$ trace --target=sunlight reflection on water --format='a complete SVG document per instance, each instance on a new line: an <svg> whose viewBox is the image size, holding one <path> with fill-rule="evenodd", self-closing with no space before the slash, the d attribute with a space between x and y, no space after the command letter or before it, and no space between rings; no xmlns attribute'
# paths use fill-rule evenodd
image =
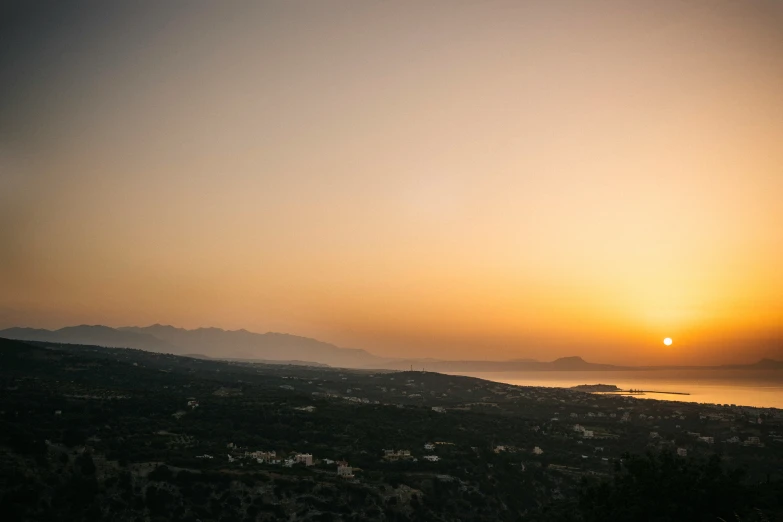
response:
<svg viewBox="0 0 783 522"><path fill-rule="evenodd" d="M690 395L650 394L633 396L640 398L689 402L743 405L747 406L783 408L783 372L773 370L767 371L719 370L668 370L664 371L589 371L485 372L459 373L469 376L517 385L556 387L568 388L581 384L613 384L624 390L637 389L689 393Z"/></svg>

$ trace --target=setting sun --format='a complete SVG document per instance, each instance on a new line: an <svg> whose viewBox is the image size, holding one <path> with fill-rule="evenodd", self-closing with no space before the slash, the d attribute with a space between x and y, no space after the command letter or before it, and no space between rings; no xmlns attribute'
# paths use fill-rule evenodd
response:
<svg viewBox="0 0 783 522"><path fill-rule="evenodd" d="M552 359L577 355L594 362L623 365L736 364L783 358L783 251L779 223L783 223L783 103L781 3L773 0L745 1L565 1L279 2L261 0L226 6L213 2L101 2L100 12L67 2L68 24L55 12L35 9L15 22L2 10L0 33L11 60L3 61L0 121L0 330L15 327L54 328L95 323L113 327L156 324L286 333L365 351L380 358L464 360ZM667 330L679 338L677 350L661 349L654 339Z"/></svg>
<svg viewBox="0 0 783 522"><path fill-rule="evenodd" d="M650 0L200 1L0 0L0 120L0 511L21 522L67 519L123 520L296 519L390 521L530 519L541 522L697 519L701 520L783 520L783 0Z"/></svg>

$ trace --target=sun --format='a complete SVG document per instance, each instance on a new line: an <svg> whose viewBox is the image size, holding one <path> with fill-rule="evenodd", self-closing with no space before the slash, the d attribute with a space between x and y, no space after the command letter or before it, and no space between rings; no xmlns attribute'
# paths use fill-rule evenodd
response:
<svg viewBox="0 0 783 522"><path fill-rule="evenodd" d="M672 345L673 342L671 338L668 337L664 339L663 342L666 346L668 346Z"/></svg>

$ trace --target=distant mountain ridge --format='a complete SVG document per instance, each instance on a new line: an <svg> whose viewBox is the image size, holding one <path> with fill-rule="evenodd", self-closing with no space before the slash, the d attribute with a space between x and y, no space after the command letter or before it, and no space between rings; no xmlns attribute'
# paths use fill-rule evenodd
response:
<svg viewBox="0 0 783 522"><path fill-rule="evenodd" d="M182 349L150 334L139 332L124 332L110 327L99 325L79 325L52 330L29 328L10 328L0 331L0 337L26 341L37 341L104 346L106 347L135 348L154 352L169 353L177 355L183 355Z"/></svg>
<svg viewBox="0 0 783 522"><path fill-rule="evenodd" d="M578 356L562 357L550 362L543 362L531 359L515 359L503 361L463 360L440 360L428 358L402 359L379 357L361 349L344 348L314 339L289 334L269 332L262 334L243 330L225 330L218 328L199 328L191 330L167 325L155 324L147 327L132 326L116 328L100 325L79 325L53 330L17 327L0 330L0 337L19 340L139 349L154 352L239 361L283 364L320 365L362 369L421 370L449 373L534 371L608 371L721 369L726 370L783 370L783 361L766 358L753 364L710 366L624 366L589 362Z"/></svg>
<svg viewBox="0 0 783 522"><path fill-rule="evenodd" d="M382 359L360 349L341 348L332 344L305 337L288 334L271 332L261 334L243 330L224 330L217 328L200 328L192 330L165 325L156 324L148 327L121 327L119 331L150 335L176 346L187 346L190 351L213 357L240 359L292 360L309 361L336 366L358 366L380 362ZM218 352L215 347L226 347Z"/></svg>
<svg viewBox="0 0 783 522"><path fill-rule="evenodd" d="M783 370L783 361L781 361L765 358L753 364L747 365L728 365L723 368L735 368L739 367L742 368L765 369L774 369Z"/></svg>
<svg viewBox="0 0 783 522"><path fill-rule="evenodd" d="M200 354L212 358L247 360L262 360L266 362L283 362L300 361L303 365L307 362L342 367L357 367L377 365L384 360L363 350L342 348L310 338L271 332L263 334L253 333L246 330L229 331L216 328L201 328L192 330L157 324L147 327L128 327L114 328L97 325L82 325L53 330L26 328L11 328L0 331L0 337L20 340L95 345L111 347L134 348L149 351L179 355Z"/></svg>
<svg viewBox="0 0 783 522"><path fill-rule="evenodd" d="M521 371L594 371L602 370L609 371L637 369L633 367L604 364L590 363L578 356L563 357L550 362L543 362L530 359L519 359L503 361L459 360L455 361L441 360L419 360L415 359L399 360L386 360L387 368L403 370L408 369L412 366L416 369L424 369L437 372L498 372Z"/></svg>

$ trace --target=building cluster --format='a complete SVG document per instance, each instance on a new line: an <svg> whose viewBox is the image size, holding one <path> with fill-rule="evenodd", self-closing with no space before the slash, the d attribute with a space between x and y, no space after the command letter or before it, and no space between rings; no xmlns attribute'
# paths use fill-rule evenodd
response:
<svg viewBox="0 0 783 522"><path fill-rule="evenodd" d="M383 458L390 461L405 460L413 459L410 450L402 450L384 449L384 454Z"/></svg>
<svg viewBox="0 0 783 522"><path fill-rule="evenodd" d="M317 463L312 454L306 453L292 452L287 456L279 455L275 450L263 451L260 450L256 451L245 451L239 454L236 450L233 454L226 455L229 463L233 463L239 460L249 460L254 461L259 464L276 465L289 468L295 465L302 465L308 467L313 466ZM353 471L346 461L339 461L337 471L339 476L349 478L353 478ZM326 465L333 465L336 461L329 459L323 459L319 462ZM228 443L227 448L231 450L235 450L239 449L232 443ZM201 458L212 459L215 457L208 455L203 455L195 458Z"/></svg>
<svg viewBox="0 0 783 522"><path fill-rule="evenodd" d="M410 399L431 395L436 402L448 405L449 411L469 409L473 406L496 407L505 399L527 399L540 402L548 401L543 407L533 406L546 411L535 426L527 425L538 437L531 442L541 442L543 437L552 437L547 445L552 460L557 460L561 454L572 451L578 443L579 452L568 456L584 459L586 464L614 459L621 438L631 437L650 446L668 446L680 457L712 450L717 442L764 448L762 440L783 442L783 437L766 438L769 427L777 425L773 418L781 414L776 412L744 410L736 407L675 403L671 401L640 401L635 398L618 398L604 404L592 394L580 393L575 401L568 390L515 389L512 396L507 389L479 385L463 391L471 392L470 400L479 399L483 402L441 402L446 393L428 391L411 379L405 384L399 379L376 389L384 393L396 393ZM337 467L337 475L352 478L356 470L346 462L327 459L315 460L312 454L293 453L281 458L273 451L246 452L241 458L234 450L228 461L249 457L259 463L286 466L323 464ZM415 456L409 449L383 449L382 459L387 462L440 462L444 456L435 450L441 442L425 442ZM364 395L359 387L341 383L333 388L312 392L313 396L326 397L358 404L380 404L380 401L350 395ZM506 444L490 446L496 454L529 451L534 455L541 455L545 452L540 446L514 448L510 439ZM416 402L435 413L447 414L446 407ZM405 408L414 402L396 402L383 405ZM301 406L293 409L313 413L315 406ZM687 431L692 442L683 441L681 436L688 429L703 432ZM479 448L472 448L478 455L484 455ZM529 465L542 465L535 458ZM407 391L402 389L387 386L407 387ZM209 454L198 458L213 458ZM594 447L593 441L603 447ZM383 377L393 381L395 377ZM550 401L556 406L550 409ZM288 390L294 387L283 385ZM620 427L619 422L628 423Z"/></svg>
<svg viewBox="0 0 783 522"><path fill-rule="evenodd" d="M410 450L402 449L403 450L385 449L383 451L383 460L392 462L404 460L405 461L418 462L418 458L414 457ZM435 450L438 445L453 445L455 443L439 441L433 442L428 442L423 445L424 450L430 452ZM424 460L431 462L437 462L441 460L441 457L431 454L420 457Z"/></svg>

